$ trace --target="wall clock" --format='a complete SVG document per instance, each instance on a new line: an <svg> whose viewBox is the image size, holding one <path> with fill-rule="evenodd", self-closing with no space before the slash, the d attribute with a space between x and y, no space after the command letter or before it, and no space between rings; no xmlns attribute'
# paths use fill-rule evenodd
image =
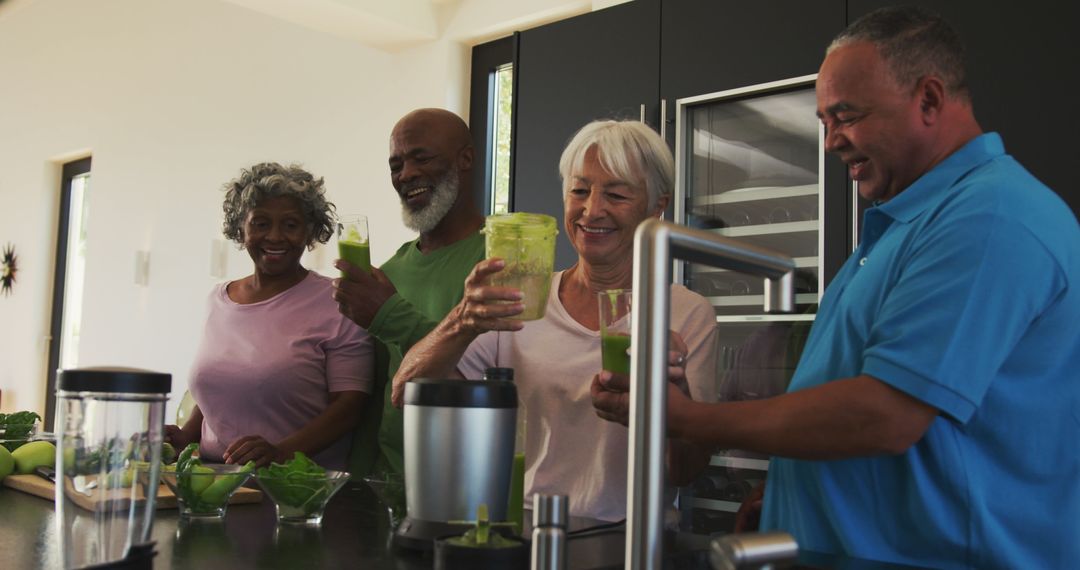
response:
<svg viewBox="0 0 1080 570"><path fill-rule="evenodd" d="M13 245L9 243L4 247L3 252L2 259L0 259L0 293L6 296L11 294L13 285L16 280L17 264L17 260Z"/></svg>

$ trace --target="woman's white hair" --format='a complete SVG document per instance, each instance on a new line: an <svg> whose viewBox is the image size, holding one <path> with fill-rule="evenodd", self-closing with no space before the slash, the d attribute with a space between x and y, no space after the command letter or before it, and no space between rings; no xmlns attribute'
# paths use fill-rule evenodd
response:
<svg viewBox="0 0 1080 570"><path fill-rule="evenodd" d="M609 173L634 185L643 185L647 194L649 209L655 207L660 197L671 195L674 183L674 159L664 140L648 126L638 121L599 120L591 122L580 129L565 147L559 162L559 170L562 181L564 198L572 184L574 174L581 172L587 151L595 147L600 164Z"/></svg>

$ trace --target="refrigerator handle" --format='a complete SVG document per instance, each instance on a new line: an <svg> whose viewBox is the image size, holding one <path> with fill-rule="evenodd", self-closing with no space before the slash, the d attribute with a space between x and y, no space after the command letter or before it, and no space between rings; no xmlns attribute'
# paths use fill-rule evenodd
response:
<svg viewBox="0 0 1080 570"><path fill-rule="evenodd" d="M662 139L666 140L667 109L666 99L661 99L660 102L660 120L659 118L660 126L659 133Z"/></svg>
<svg viewBox="0 0 1080 570"><path fill-rule="evenodd" d="M648 124L646 122L646 105L647 104L644 103L640 104L640 111L639 122Z"/></svg>

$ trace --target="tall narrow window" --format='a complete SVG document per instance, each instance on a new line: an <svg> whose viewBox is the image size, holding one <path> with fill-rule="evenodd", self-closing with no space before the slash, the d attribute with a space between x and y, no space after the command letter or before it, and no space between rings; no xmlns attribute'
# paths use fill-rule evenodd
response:
<svg viewBox="0 0 1080 570"><path fill-rule="evenodd" d="M473 197L477 204L482 206L485 214L510 212L514 210L512 140L515 35L474 46L472 52L472 60L469 115L474 149L473 172Z"/></svg>
<svg viewBox="0 0 1080 570"><path fill-rule="evenodd" d="M57 242L50 335L49 360L47 375L46 394L53 394L56 388L56 373L57 369L77 367L78 363L78 351L83 300L87 235L87 218L90 190L90 174L91 158L86 158L63 165L63 169L57 232ZM45 425L52 425L55 415L55 399L46 397Z"/></svg>
<svg viewBox="0 0 1080 570"><path fill-rule="evenodd" d="M490 194L490 214L508 213L510 204L510 162L512 115L513 65L508 64L499 67L494 73L493 89L494 105L492 132L494 136L490 161L492 166Z"/></svg>

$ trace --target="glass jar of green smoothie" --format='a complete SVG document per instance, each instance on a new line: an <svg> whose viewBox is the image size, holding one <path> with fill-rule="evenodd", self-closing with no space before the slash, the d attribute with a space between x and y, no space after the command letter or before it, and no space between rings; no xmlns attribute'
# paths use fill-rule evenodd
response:
<svg viewBox="0 0 1080 570"><path fill-rule="evenodd" d="M544 316L554 262L556 232L556 219L548 215L518 212L514 213L488 216L484 231L486 235L486 258L502 258L506 264L505 268L491 277L492 285L517 288L522 291L525 310L513 318L524 320L536 320Z"/></svg>

